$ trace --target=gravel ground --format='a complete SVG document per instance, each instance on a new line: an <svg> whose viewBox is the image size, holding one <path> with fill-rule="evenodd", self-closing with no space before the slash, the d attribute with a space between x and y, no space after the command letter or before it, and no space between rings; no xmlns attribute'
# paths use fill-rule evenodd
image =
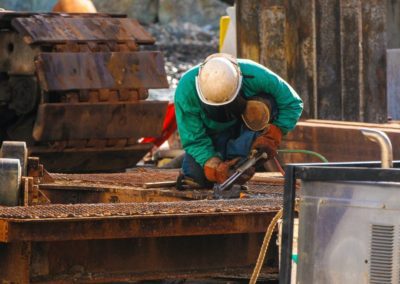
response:
<svg viewBox="0 0 400 284"><path fill-rule="evenodd" d="M183 73L204 60L208 55L218 51L219 35L217 30L213 30L210 26L200 27L190 23L185 23L180 25L173 24L167 25L162 25L156 24L145 26L145 29L153 35L156 39L156 45L149 48L159 50L164 53L165 62L165 66L168 77L170 88L175 89Z"/></svg>

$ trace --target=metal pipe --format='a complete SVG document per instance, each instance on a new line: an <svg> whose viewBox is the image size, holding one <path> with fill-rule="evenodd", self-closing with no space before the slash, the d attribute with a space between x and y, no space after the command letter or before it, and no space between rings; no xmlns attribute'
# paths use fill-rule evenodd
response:
<svg viewBox="0 0 400 284"><path fill-rule="evenodd" d="M392 145L390 140L388 136L382 131L367 128L363 128L359 130L361 130L362 134L366 136L370 141L377 143L380 145L381 153L381 163L382 163L381 167L384 168L392 168L393 166L393 156Z"/></svg>

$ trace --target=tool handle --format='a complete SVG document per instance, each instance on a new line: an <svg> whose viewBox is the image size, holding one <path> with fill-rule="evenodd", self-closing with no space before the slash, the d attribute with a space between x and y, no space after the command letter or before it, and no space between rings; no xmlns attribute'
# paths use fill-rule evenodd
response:
<svg viewBox="0 0 400 284"><path fill-rule="evenodd" d="M268 158L268 154L264 152L258 156L248 159L247 161L238 168L235 170L238 172L244 172L249 169L249 168L253 166L261 159L266 159Z"/></svg>
<svg viewBox="0 0 400 284"><path fill-rule="evenodd" d="M218 186L220 190L225 190L229 188L233 183L235 181L247 170L251 167L255 165L258 160L263 159L267 159L268 157L267 153L264 152L258 156L250 158L240 166L240 167L236 169L235 173L230 176L227 180Z"/></svg>

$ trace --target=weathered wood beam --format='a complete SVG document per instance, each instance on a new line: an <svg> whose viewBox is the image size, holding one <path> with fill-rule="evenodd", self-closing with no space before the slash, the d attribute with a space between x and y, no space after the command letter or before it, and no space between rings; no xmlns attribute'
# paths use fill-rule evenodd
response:
<svg viewBox="0 0 400 284"><path fill-rule="evenodd" d="M237 23L237 45L238 57L251 59L257 62L260 62L260 46L258 22L259 12L259 0L236 0L237 9L237 13L236 17Z"/></svg>
<svg viewBox="0 0 400 284"><path fill-rule="evenodd" d="M269 68L283 78L287 80L287 63L285 45L286 47L285 38L286 14L283 0L269 0L265 1L260 1L259 28L260 30L260 63Z"/></svg>
<svg viewBox="0 0 400 284"><path fill-rule="evenodd" d="M386 40L386 2L381 0L362 0L362 27L363 67L363 77L364 87L362 93L362 104L359 109L362 115L362 121L379 123L379 122L387 122L386 74L386 49L387 45Z"/></svg>
<svg viewBox="0 0 400 284"><path fill-rule="evenodd" d="M315 41L314 37L315 31L315 0L285 0L286 14L285 41L286 45L287 75L288 82L292 85L302 98L304 103L304 111L303 116L307 118L317 116L316 95L316 64Z"/></svg>
<svg viewBox="0 0 400 284"><path fill-rule="evenodd" d="M362 40L361 1L362 0L340 0L340 20L341 72L342 119L352 121L362 121L363 119L362 113L360 113L360 97L362 97L362 91L363 77L359 75L362 73L362 47L360 44Z"/></svg>
<svg viewBox="0 0 400 284"><path fill-rule="evenodd" d="M341 120L342 116L341 110L342 108L341 91L340 58L340 17L339 0L316 0L316 22L316 42L317 82L317 92L318 96L317 103L318 109L316 118L332 119Z"/></svg>

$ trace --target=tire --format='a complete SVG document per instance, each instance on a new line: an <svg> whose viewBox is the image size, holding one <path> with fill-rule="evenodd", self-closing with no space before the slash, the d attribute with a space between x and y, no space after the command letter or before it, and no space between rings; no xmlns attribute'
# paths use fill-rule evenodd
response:
<svg viewBox="0 0 400 284"><path fill-rule="evenodd" d="M0 206L18 206L19 202L21 182L21 168L19 159L0 158Z"/></svg>
<svg viewBox="0 0 400 284"><path fill-rule="evenodd" d="M28 153L26 143L21 141L4 141L1 148L0 149L0 158L4 158L17 159L20 161L20 164L22 172L22 176L26 176L27 174L27 163Z"/></svg>

